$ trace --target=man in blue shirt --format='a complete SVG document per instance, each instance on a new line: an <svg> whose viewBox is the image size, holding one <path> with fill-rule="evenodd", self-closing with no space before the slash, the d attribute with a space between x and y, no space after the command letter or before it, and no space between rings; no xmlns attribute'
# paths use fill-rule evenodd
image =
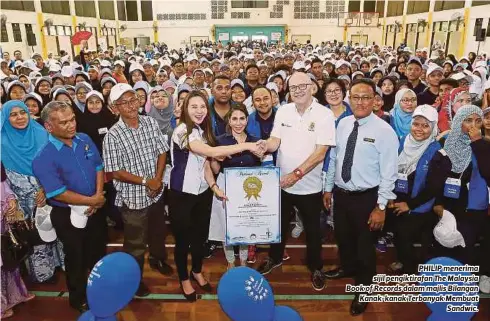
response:
<svg viewBox="0 0 490 321"><path fill-rule="evenodd" d="M92 269L96 262L104 256L107 236L105 216L98 211L105 203L103 188L104 184L104 175L102 159L95 145L88 135L81 133L76 133L76 124L75 115L71 107L65 103L55 101L46 105L41 114L45 127L50 134L47 143L38 153L33 161L33 171L46 193L49 205L53 207L50 217L58 237L63 245L65 256L66 281L69 292L69 301L71 306L81 312L87 310L86 296L87 272ZM85 228L74 227L70 217L73 210L70 206L87 206L85 213L88 218Z"/></svg>

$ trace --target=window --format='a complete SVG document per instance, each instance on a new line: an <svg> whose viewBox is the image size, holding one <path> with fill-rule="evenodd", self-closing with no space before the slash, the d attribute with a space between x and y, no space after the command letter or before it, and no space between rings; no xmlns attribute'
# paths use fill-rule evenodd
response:
<svg viewBox="0 0 490 321"><path fill-rule="evenodd" d="M374 0L366 0L364 3L364 7L363 11L366 12L375 12L376 10L376 1Z"/></svg>
<svg viewBox="0 0 490 321"><path fill-rule="evenodd" d="M125 3L126 7L127 21L138 21L138 17L137 2L136 0L126 0Z"/></svg>
<svg viewBox="0 0 490 321"><path fill-rule="evenodd" d="M403 14L404 1L396 0L389 0L388 3L387 17L398 16L402 16Z"/></svg>
<svg viewBox="0 0 490 321"><path fill-rule="evenodd" d="M428 12L429 11L430 1L410 0L408 1L407 14L412 14Z"/></svg>
<svg viewBox="0 0 490 321"><path fill-rule="evenodd" d="M14 42L22 42L22 37L19 23L12 23L12 28L13 32Z"/></svg>
<svg viewBox="0 0 490 321"><path fill-rule="evenodd" d="M41 2L42 12L47 13L66 15L70 15L70 11L69 2L67 1L51 1L41 0Z"/></svg>
<svg viewBox="0 0 490 321"><path fill-rule="evenodd" d="M114 3L113 1L98 0L99 12L99 14L101 19L115 20Z"/></svg>
<svg viewBox="0 0 490 321"><path fill-rule="evenodd" d="M152 1L150 0L141 0L141 7L142 17L142 21L152 21L153 19L152 5Z"/></svg>
<svg viewBox="0 0 490 321"><path fill-rule="evenodd" d="M76 14L77 16L88 17L96 17L95 6L95 5L94 1L89 1L83 0L85 1L80 1L76 0L75 3L75 8Z"/></svg>
<svg viewBox="0 0 490 321"><path fill-rule="evenodd" d="M360 10L360 1L349 1L348 10L348 12L359 12Z"/></svg>
<svg viewBox="0 0 490 321"><path fill-rule="evenodd" d="M0 6L1 9L6 10L13 10L30 11L34 12L35 10L33 1L1 1Z"/></svg>
<svg viewBox="0 0 490 321"><path fill-rule="evenodd" d="M6 25L7 24L2 24L0 28L1 30L1 42L7 42L9 41L8 36Z"/></svg>
<svg viewBox="0 0 490 321"><path fill-rule="evenodd" d="M488 0L484 0L486 1L474 1L472 2L472 6L490 5L490 1Z"/></svg>
<svg viewBox="0 0 490 321"><path fill-rule="evenodd" d="M385 1L382 1L378 0L376 3L376 12L378 12L381 18L382 17L384 16Z"/></svg>
<svg viewBox="0 0 490 321"><path fill-rule="evenodd" d="M124 0L118 0L117 3L118 19L123 21L127 21L126 11L125 4Z"/></svg>
<svg viewBox="0 0 490 321"><path fill-rule="evenodd" d="M269 6L269 1L261 0L232 0L231 3L231 8L268 8Z"/></svg>
<svg viewBox="0 0 490 321"><path fill-rule="evenodd" d="M457 9L464 8L464 5L465 1L449 1L437 0L435 4L434 12L435 11L440 11L444 10Z"/></svg>

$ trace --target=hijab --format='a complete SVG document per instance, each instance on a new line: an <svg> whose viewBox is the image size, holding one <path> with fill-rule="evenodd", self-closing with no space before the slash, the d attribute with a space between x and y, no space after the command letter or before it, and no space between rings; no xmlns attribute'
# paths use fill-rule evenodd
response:
<svg viewBox="0 0 490 321"><path fill-rule="evenodd" d="M153 104L148 114L148 115L156 120L162 133L167 136L171 138L173 129L171 125L171 119L173 115L174 105L172 96L168 95L169 102L169 106L163 109L157 109ZM150 91L149 96L154 92L165 91L161 86L156 86Z"/></svg>
<svg viewBox="0 0 490 321"><path fill-rule="evenodd" d="M422 141L418 141L413 137L411 133L406 137L403 147L403 149L398 158L398 172L409 175L416 170L417 165L421 157L432 142L434 142L438 133L437 124L437 111L431 105L421 105L414 111L414 115L424 117L431 127L432 131L429 137ZM429 121L428 118L436 119L433 121Z"/></svg>
<svg viewBox="0 0 490 321"><path fill-rule="evenodd" d="M17 129L12 126L9 120L10 113L14 107L20 107L29 115L28 107L21 101L15 99L4 104L1 110L2 119L0 124L2 137L1 146L2 161L6 169L14 171L21 174L33 176L32 167L32 162L38 152L48 141L48 134L46 130L29 116L28 126L24 129Z"/></svg>
<svg viewBox="0 0 490 321"><path fill-rule="evenodd" d="M401 105L401 101L404 95L409 92L413 93L416 97L416 94L410 89L402 89L397 92L395 96L394 107L391 112L391 124L397 135L400 139L406 136L410 133L411 128L412 116L413 113L408 113L402 110Z"/></svg>
<svg viewBox="0 0 490 321"><path fill-rule="evenodd" d="M452 172L457 173L462 173L468 166L471 161L472 151L470 144L471 142L469 135L462 132L462 124L464 120L472 114L476 114L483 118L483 114L482 109L474 105L465 105L458 110L453 120L451 130L445 142L444 148L452 164Z"/></svg>
<svg viewBox="0 0 490 321"><path fill-rule="evenodd" d="M99 113L93 113L89 111L88 106L80 117L78 128L77 127L77 131L87 134L94 142L98 149L101 154L102 152L102 145L105 134L98 131L105 128L108 130L114 125L116 121L116 117L111 113L107 106L101 93L97 91L91 91L87 93L87 101L91 96L95 96L102 101L102 108Z"/></svg>
<svg viewBox="0 0 490 321"><path fill-rule="evenodd" d="M378 87L381 88L384 81L386 80L390 81L393 85L393 91L392 93L388 95L382 94L382 98L384 102L383 109L383 110L388 112L392 110L394 105L395 98L396 92L396 80L394 77L388 76L384 76L378 83Z"/></svg>
<svg viewBox="0 0 490 321"><path fill-rule="evenodd" d="M90 84L86 82L80 82L76 84L75 89L75 94L81 89L84 89L88 92L92 91L92 88ZM75 95L75 101L74 102L76 106L83 114L85 111L86 106L86 102L84 103L80 102L77 95Z"/></svg>
<svg viewBox="0 0 490 321"><path fill-rule="evenodd" d="M37 79L34 92L38 94L42 99L43 102L42 107L46 106L51 100L50 95L51 94L41 94L39 91L40 84L44 81L47 81L51 86L52 84L52 82L50 77L45 76Z"/></svg>

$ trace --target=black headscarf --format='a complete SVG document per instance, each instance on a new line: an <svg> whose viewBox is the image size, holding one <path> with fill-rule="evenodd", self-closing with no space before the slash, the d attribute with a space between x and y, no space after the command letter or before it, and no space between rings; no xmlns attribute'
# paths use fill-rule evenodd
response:
<svg viewBox="0 0 490 321"><path fill-rule="evenodd" d="M44 81L46 81L51 84L52 84L51 80L49 77L45 76L46 77L41 77L36 83L34 92L38 94L42 98L43 104L42 103L42 108L48 104L51 100L50 94L42 94L39 92L39 88L40 84Z"/></svg>

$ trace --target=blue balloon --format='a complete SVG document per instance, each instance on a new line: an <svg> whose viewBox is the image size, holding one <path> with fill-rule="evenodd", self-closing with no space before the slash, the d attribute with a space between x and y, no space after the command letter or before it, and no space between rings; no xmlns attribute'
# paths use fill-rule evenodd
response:
<svg viewBox="0 0 490 321"><path fill-rule="evenodd" d="M274 296L271 288L267 280L259 272L247 267L237 267L226 272L220 280L218 284L217 293L219 302L222 309L232 321L273 321L275 304L274 303Z"/></svg>
<svg viewBox="0 0 490 321"><path fill-rule="evenodd" d="M139 266L135 259L129 254L122 252L116 252L103 257L100 261L96 263L89 276L87 287L87 299L91 312L98 317L107 317L112 316L125 307L130 302L137 290L141 279L141 271Z"/></svg>
<svg viewBox="0 0 490 321"><path fill-rule="evenodd" d="M426 321L443 321L470 320L471 318L476 312L450 312L446 310L449 304L453 306L460 306L464 305L469 306L478 306L478 302L433 302L435 303L424 302L432 312ZM443 271L440 267L449 266L462 266L463 264L456 260L446 257L439 257L429 260L426 264L431 264L435 267L434 271L423 271L419 274L426 276L431 276L438 275L447 277L450 276L468 276L473 275L469 272L459 272ZM420 294L423 296L432 296L445 298L449 295L458 296L467 295L469 296L478 295L478 290L474 291L464 292L449 291L443 292L424 292ZM427 286L436 286L439 284L445 285L472 286L477 286L476 282L470 282L466 283L454 280L445 282L432 280L432 282L420 282L420 285Z"/></svg>
<svg viewBox="0 0 490 321"><path fill-rule="evenodd" d="M103 318L101 318L94 316L90 309L89 311L84 312L78 319L78 321L117 321L117 319L115 315Z"/></svg>
<svg viewBox="0 0 490 321"><path fill-rule="evenodd" d="M297 311L292 308L288 306L276 306L275 308L275 312L273 321L303 321L303 319Z"/></svg>

